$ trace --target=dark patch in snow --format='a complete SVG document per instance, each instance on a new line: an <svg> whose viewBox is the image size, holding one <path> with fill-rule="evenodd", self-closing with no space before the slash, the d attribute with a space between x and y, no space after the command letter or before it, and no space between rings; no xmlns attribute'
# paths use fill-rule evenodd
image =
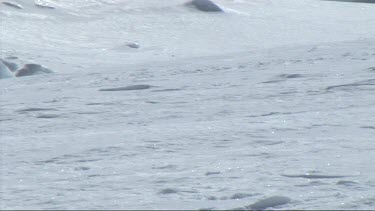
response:
<svg viewBox="0 0 375 211"><path fill-rule="evenodd" d="M275 83L282 82L288 79L293 79L300 78L304 77L304 75L298 74L281 74L275 77L278 79L262 82L263 83Z"/></svg>
<svg viewBox="0 0 375 211"><path fill-rule="evenodd" d="M258 140L260 141L256 141L254 142L262 145L270 146L275 145L282 144L285 142L281 141L268 141Z"/></svg>
<svg viewBox="0 0 375 211"><path fill-rule="evenodd" d="M330 184L325 182L319 181L312 181L307 183L294 185L297 187L310 187L315 186L313 187L320 186L324 186Z"/></svg>
<svg viewBox="0 0 375 211"><path fill-rule="evenodd" d="M165 189L164 189L160 191L159 190L159 194L175 194L179 192L180 191L174 188L167 188Z"/></svg>
<svg viewBox="0 0 375 211"><path fill-rule="evenodd" d="M34 75L43 74L53 73L53 71L39 64L25 64L24 67L16 71L15 74L16 77L21 77Z"/></svg>
<svg viewBox="0 0 375 211"><path fill-rule="evenodd" d="M98 91L123 91L140 90L149 89L154 86L146 85L132 85L130 86L114 88L101 89Z"/></svg>
<svg viewBox="0 0 375 211"><path fill-rule="evenodd" d="M187 3L186 5L190 5L195 7L196 8L201 11L208 12L224 12L218 5L213 2L209 0L194 0L192 1Z"/></svg>
<svg viewBox="0 0 375 211"><path fill-rule="evenodd" d="M151 92L166 92L175 91L179 91L182 89L164 89L160 90L155 90Z"/></svg>
<svg viewBox="0 0 375 211"><path fill-rule="evenodd" d="M2 2L2 4L12 7L18 9L22 9L24 8L20 5L16 3L12 2Z"/></svg>
<svg viewBox="0 0 375 211"><path fill-rule="evenodd" d="M343 90L350 89L356 87L356 88L364 86L374 86L375 84L375 79L368 79L370 80L366 80L358 82L346 84L331 86L327 87L326 90L326 91L337 90L335 89Z"/></svg>
<svg viewBox="0 0 375 211"><path fill-rule="evenodd" d="M322 0L325 1L331 1L344 2L359 3L375 3L375 0Z"/></svg>
<svg viewBox="0 0 375 211"><path fill-rule="evenodd" d="M25 109L21 109L16 111L21 113L25 112L29 112L42 111L55 111L58 109L48 108L29 108Z"/></svg>
<svg viewBox="0 0 375 211"><path fill-rule="evenodd" d="M86 105L92 106L97 105L117 105L120 103L112 102L105 102L101 103L97 102L99 103L87 103Z"/></svg>
<svg viewBox="0 0 375 211"><path fill-rule="evenodd" d="M213 172L208 172L204 174L207 176L214 175L221 174L221 172L217 171Z"/></svg>
<svg viewBox="0 0 375 211"><path fill-rule="evenodd" d="M206 199L212 201L217 200L219 199L215 196L206 196Z"/></svg>
<svg viewBox="0 0 375 211"><path fill-rule="evenodd" d="M86 176L90 178L97 177L101 177L106 175L96 174L92 174L90 175Z"/></svg>
<svg viewBox="0 0 375 211"><path fill-rule="evenodd" d="M281 74L277 77L287 79L300 78L304 76L300 74L299 74Z"/></svg>
<svg viewBox="0 0 375 211"><path fill-rule="evenodd" d="M0 119L0 122L13 120L9 118L7 119Z"/></svg>
<svg viewBox="0 0 375 211"><path fill-rule="evenodd" d="M6 57L5 58L5 59L12 60L18 59L18 57L14 56L8 56Z"/></svg>
<svg viewBox="0 0 375 211"><path fill-rule="evenodd" d="M145 101L145 103L154 104L159 104L159 102L153 101Z"/></svg>
<svg viewBox="0 0 375 211"><path fill-rule="evenodd" d="M82 167L78 167L74 168L74 170L79 171L85 171L90 170L90 167L80 166Z"/></svg>
<svg viewBox="0 0 375 211"><path fill-rule="evenodd" d="M118 152L123 150L123 148L122 147L108 146L110 147L98 148L94 148L86 151L85 154L92 154L96 155L98 154L107 155L111 155L113 153Z"/></svg>
<svg viewBox="0 0 375 211"><path fill-rule="evenodd" d="M282 113L276 112L270 112L270 113L259 115L262 117L271 116L280 114Z"/></svg>
<svg viewBox="0 0 375 211"><path fill-rule="evenodd" d="M86 150L77 154L67 154L56 157L51 158L47 160L37 162L42 165L51 163L56 164L72 164L76 163L77 164L82 165L82 163L89 163L103 160L114 154L118 155L118 151L119 152L123 151L121 147L116 147L112 146L108 147L105 147L97 148Z"/></svg>
<svg viewBox="0 0 375 211"><path fill-rule="evenodd" d="M74 112L75 114L84 115L96 114L100 114L101 112L86 111L84 112Z"/></svg>
<svg viewBox="0 0 375 211"><path fill-rule="evenodd" d="M337 182L336 185L353 186L351 185L359 184L357 183L352 181L346 180L341 180Z"/></svg>
<svg viewBox="0 0 375 211"><path fill-rule="evenodd" d="M92 162L99 161L102 159L79 159L81 160L76 160L75 162L79 163L83 163Z"/></svg>
<svg viewBox="0 0 375 211"><path fill-rule="evenodd" d="M222 196L221 198L220 196L220 200L226 200L230 199L226 196Z"/></svg>
<svg viewBox="0 0 375 211"><path fill-rule="evenodd" d="M210 211L216 209L213 207L211 208L202 208L198 210L200 211Z"/></svg>
<svg viewBox="0 0 375 211"><path fill-rule="evenodd" d="M298 178L315 179L328 179L343 178L348 177L350 176L334 175L314 175L310 174L290 175L284 174L281 176L292 178Z"/></svg>
<svg viewBox="0 0 375 211"><path fill-rule="evenodd" d="M45 115L40 115L36 117L38 118L49 119L54 118L58 118L59 116L60 115L52 114L43 114Z"/></svg>
<svg viewBox="0 0 375 211"><path fill-rule="evenodd" d="M230 199L234 199L234 200L246 198L251 197L257 194L242 193L237 193L233 194L230 198Z"/></svg>
<svg viewBox="0 0 375 211"><path fill-rule="evenodd" d="M272 83L276 83L284 81L285 80L270 80L272 81L269 81L261 82L265 84Z"/></svg>
<svg viewBox="0 0 375 211"><path fill-rule="evenodd" d="M103 103L86 103L86 105L103 105Z"/></svg>
<svg viewBox="0 0 375 211"><path fill-rule="evenodd" d="M250 115L246 117L265 117L277 115L290 115L302 113L307 113L304 111L297 111L295 112L274 112L266 113L258 115Z"/></svg>
<svg viewBox="0 0 375 211"><path fill-rule="evenodd" d="M172 170L176 170L177 168L177 166L175 165L167 165L165 166L153 167L153 169L163 170L167 169Z"/></svg>
<svg viewBox="0 0 375 211"><path fill-rule="evenodd" d="M50 159L42 161L37 162L42 165L51 163L58 164L65 164L69 162L67 160L78 158L79 158L79 156L73 155L65 155L58 157L54 157Z"/></svg>
<svg viewBox="0 0 375 211"><path fill-rule="evenodd" d="M247 209L254 210L263 210L269 208L270 208L287 204L291 201L291 199L287 197L281 196L275 196L260 200L252 205L246 206Z"/></svg>

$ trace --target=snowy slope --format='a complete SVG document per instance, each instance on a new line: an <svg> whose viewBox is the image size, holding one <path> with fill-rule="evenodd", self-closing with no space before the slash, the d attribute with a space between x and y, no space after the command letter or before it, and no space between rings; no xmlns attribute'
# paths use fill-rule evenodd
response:
<svg viewBox="0 0 375 211"><path fill-rule="evenodd" d="M373 38L375 33L374 24L373 4L346 3L310 0L303 1L279 0L234 1L226 0L217 1L229 12L221 14L204 13L183 6L184 0L161 0L157 1L143 0L139 1L111 0L102 1L96 0L75 1L71 0L49 1L57 8L53 10L36 8L29 0L17 1L24 6L23 10L13 9L0 4L2 17L2 28L1 41L4 53L12 53L12 50L17 50L17 54L35 59L40 57L39 62L51 63L58 70L62 63L69 63L66 69L58 71L67 72L75 65L89 65L92 61L82 61L82 57L88 57L96 61L107 61L111 64L143 63L147 61L170 60L195 56L197 57L246 51L255 51L261 48L314 44L341 41L348 41L360 39ZM129 42L138 42L141 48L136 51L125 46Z"/></svg>
<svg viewBox="0 0 375 211"><path fill-rule="evenodd" d="M37 7L29 0L12 0L24 9L18 9L0 3L0 58L19 57L9 60L18 64L35 63L44 65L55 71L51 74L0 79L1 168L0 181L0 209L215 209L254 208L254 202L274 196L281 196L290 199L272 208L289 209L372 209L375 205L375 146L373 142L375 134L375 93L375 4L305 0L221 0L217 2L226 13L206 13L184 6L185 1L73 0L44 0L55 9ZM140 48L130 48L128 43L138 43ZM270 198L275 202L283 198Z"/></svg>

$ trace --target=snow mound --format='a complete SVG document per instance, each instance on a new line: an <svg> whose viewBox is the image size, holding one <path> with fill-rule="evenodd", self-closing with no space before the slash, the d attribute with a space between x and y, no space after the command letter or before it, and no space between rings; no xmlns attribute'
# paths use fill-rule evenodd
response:
<svg viewBox="0 0 375 211"><path fill-rule="evenodd" d="M0 79L8 78L12 78L13 76L12 72L11 72L7 66L7 65L4 64L2 60L0 60Z"/></svg>
<svg viewBox="0 0 375 211"><path fill-rule="evenodd" d="M15 76L18 77L28 76L41 74L52 73L53 73L53 71L39 64L25 64L23 67L15 72Z"/></svg>
<svg viewBox="0 0 375 211"><path fill-rule="evenodd" d="M187 3L187 5L191 5L198 9L198 10L206 12L224 12L218 5L213 2L209 0L194 0L192 1Z"/></svg>

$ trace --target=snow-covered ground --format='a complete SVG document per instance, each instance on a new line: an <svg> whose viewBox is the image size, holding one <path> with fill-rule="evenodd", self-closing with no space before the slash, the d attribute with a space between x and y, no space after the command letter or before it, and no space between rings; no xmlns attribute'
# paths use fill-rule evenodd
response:
<svg viewBox="0 0 375 211"><path fill-rule="evenodd" d="M186 0L41 0L36 3L46 3L55 9L35 6L32 0L0 0L17 5L23 9L0 3L0 58L21 67L25 64L34 63L50 68L55 73L0 79L0 148L1 152L0 193L0 209L246 209L259 208L259 200L267 199L262 208L285 209L374 209L375 202L375 4L311 0L216 0L225 13L206 13L185 5Z"/></svg>

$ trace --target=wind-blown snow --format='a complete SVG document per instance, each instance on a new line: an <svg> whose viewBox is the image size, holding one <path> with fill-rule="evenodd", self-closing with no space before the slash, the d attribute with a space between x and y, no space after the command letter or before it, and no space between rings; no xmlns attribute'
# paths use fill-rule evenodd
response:
<svg viewBox="0 0 375 211"><path fill-rule="evenodd" d="M40 64L40 68L49 67L54 73L0 79L0 137L1 163L0 184L0 209L276 209L370 209L374 208L375 172L374 162L375 112L375 4L310 0L216 0L225 13L207 13L186 7L186 1L172 0L55 0L34 2L29 0L7 0L23 8L0 4L0 69L11 76L18 72L8 68L4 61L22 68L26 64Z"/></svg>

